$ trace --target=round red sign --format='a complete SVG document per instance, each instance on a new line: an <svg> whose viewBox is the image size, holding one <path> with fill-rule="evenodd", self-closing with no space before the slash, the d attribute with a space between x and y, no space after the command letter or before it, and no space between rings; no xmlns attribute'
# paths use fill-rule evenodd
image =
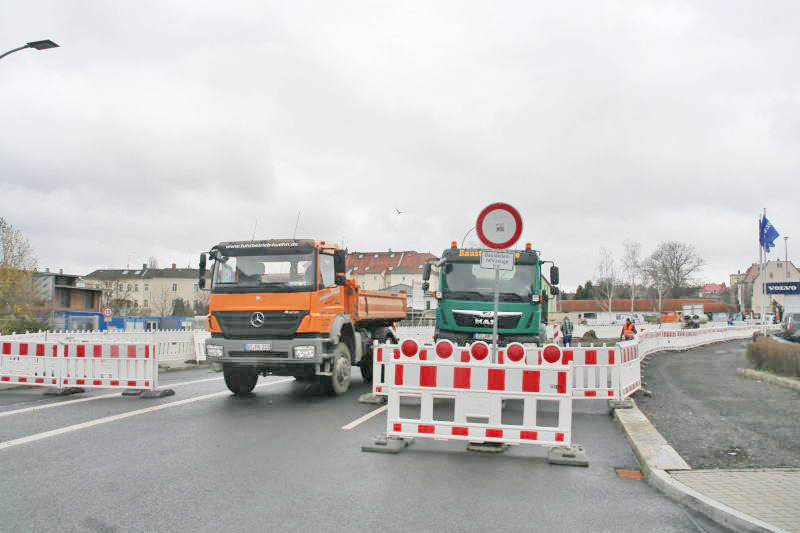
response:
<svg viewBox="0 0 800 533"><path fill-rule="evenodd" d="M505 203L494 203L483 209L477 219L476 230L480 239L487 247L495 249L504 249L513 246L521 235L523 226L521 217L518 211L510 205Z"/></svg>

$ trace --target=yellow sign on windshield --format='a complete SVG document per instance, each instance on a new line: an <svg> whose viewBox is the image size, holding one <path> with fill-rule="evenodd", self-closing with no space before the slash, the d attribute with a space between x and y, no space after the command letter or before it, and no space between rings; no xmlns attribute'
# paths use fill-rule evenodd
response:
<svg viewBox="0 0 800 533"><path fill-rule="evenodd" d="M464 257L480 257L482 252L483 251L477 250L459 250L459 256ZM515 259L519 259L521 256L521 252L515 252Z"/></svg>

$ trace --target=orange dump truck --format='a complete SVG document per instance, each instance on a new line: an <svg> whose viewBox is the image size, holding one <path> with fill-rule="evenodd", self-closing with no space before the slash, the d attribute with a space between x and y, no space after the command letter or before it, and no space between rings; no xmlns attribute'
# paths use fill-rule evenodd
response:
<svg viewBox="0 0 800 533"><path fill-rule="evenodd" d="M350 388L352 365L358 365L365 380L371 380L372 372L371 346L374 340L396 340L389 327L406 316L406 296L361 290L354 281L345 278L345 252L335 243L311 240L288 239L277 240L222 242L200 256L200 288L206 288L206 267L210 260L209 329L212 337L206 341L206 358L218 369L221 365L227 387L235 394L248 394L255 386L259 375L293 376L300 381L321 381L333 394L342 394Z"/></svg>

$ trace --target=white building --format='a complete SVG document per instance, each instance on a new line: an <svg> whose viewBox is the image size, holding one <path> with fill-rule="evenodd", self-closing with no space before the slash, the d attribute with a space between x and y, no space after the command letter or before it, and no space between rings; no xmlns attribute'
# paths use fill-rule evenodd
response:
<svg viewBox="0 0 800 533"><path fill-rule="evenodd" d="M148 268L143 264L141 269L116 269L96 270L85 277L86 284L103 290L103 305L115 305L139 314L166 316L171 315L174 304L179 298L193 307L204 304L207 300L207 293L199 289L198 282L199 270L190 268L177 268L174 263L171 268L160 269Z"/></svg>

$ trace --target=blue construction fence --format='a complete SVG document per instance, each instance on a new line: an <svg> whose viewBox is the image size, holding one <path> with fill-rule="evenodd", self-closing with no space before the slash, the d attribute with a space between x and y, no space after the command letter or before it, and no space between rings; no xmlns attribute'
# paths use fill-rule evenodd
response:
<svg viewBox="0 0 800 533"><path fill-rule="evenodd" d="M193 329L195 322L192 316L165 317L157 316L113 316L107 322L101 313L74 311L59 311L52 314L50 321L52 330L135 331L169 330L180 329Z"/></svg>

